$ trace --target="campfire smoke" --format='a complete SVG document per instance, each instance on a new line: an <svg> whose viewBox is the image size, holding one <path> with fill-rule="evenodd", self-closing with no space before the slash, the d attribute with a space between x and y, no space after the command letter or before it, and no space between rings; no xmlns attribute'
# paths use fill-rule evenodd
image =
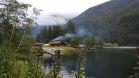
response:
<svg viewBox="0 0 139 78"><path fill-rule="evenodd" d="M54 41L60 40L64 40L68 38L83 38L92 36L90 31L88 31L90 30L82 26L80 27L76 27L75 29L75 33L68 33L62 36L60 36L54 39Z"/></svg>

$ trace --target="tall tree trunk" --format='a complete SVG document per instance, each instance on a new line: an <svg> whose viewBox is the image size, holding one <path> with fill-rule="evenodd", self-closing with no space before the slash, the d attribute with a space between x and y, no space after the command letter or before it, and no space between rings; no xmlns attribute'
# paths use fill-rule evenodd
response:
<svg viewBox="0 0 139 78"><path fill-rule="evenodd" d="M25 28L22 36L19 44L16 50L16 53L18 51L21 45L24 38L26 32L26 28Z"/></svg>
<svg viewBox="0 0 139 78"><path fill-rule="evenodd" d="M14 33L15 25L14 27L13 25L12 30L10 37L10 41L11 41Z"/></svg>

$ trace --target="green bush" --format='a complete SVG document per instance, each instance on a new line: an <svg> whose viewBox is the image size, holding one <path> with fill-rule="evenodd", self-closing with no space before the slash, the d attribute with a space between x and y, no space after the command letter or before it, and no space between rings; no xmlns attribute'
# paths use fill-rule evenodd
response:
<svg viewBox="0 0 139 78"><path fill-rule="evenodd" d="M70 44L72 47L76 47L80 45L79 44L78 39L74 38L71 38L70 40Z"/></svg>
<svg viewBox="0 0 139 78"><path fill-rule="evenodd" d="M119 45L116 43L104 43L103 46L106 47L117 47Z"/></svg>
<svg viewBox="0 0 139 78"><path fill-rule="evenodd" d="M37 61L39 60L36 56L32 54L26 55L21 54L17 54L10 45L10 43L6 42L4 42L0 47L0 60L1 58L0 65L0 78L45 78L44 70L43 69L43 65L39 62L41 61ZM27 59L29 60L22 60L18 58Z"/></svg>
<svg viewBox="0 0 139 78"><path fill-rule="evenodd" d="M0 65L0 78L14 78L12 77L16 78L15 75L16 77L16 72L12 72L16 70L14 70L15 62L15 53L12 48L11 48L9 43L7 42L6 42L2 43L2 45L0 47L0 60L1 58Z"/></svg>

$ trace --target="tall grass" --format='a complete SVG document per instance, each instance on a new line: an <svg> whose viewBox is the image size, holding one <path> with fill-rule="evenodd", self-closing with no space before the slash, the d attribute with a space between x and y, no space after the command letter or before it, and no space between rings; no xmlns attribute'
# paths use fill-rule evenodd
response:
<svg viewBox="0 0 139 78"><path fill-rule="evenodd" d="M21 57L27 60L21 60L19 59L20 55L17 56L18 52L17 54L13 48L12 48L11 44L7 42L3 42L0 47L0 60L1 58L0 63L0 78L45 78L44 70L43 69L43 65L39 62L37 57L32 54L28 53L30 54L26 55L25 55Z"/></svg>
<svg viewBox="0 0 139 78"><path fill-rule="evenodd" d="M10 46L11 45L6 42L5 42L1 44L3 45L0 46L0 60L1 58L0 65L0 78L14 78L15 77L16 78L16 73L14 68L16 66L14 65L16 61L15 60L14 53L15 55L15 53Z"/></svg>

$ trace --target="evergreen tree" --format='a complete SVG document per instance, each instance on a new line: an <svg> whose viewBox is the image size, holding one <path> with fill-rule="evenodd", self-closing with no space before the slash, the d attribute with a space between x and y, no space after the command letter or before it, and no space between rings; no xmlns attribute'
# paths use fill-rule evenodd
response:
<svg viewBox="0 0 139 78"><path fill-rule="evenodd" d="M139 15L137 14L133 14L129 15L128 16L126 15L122 17L121 18L117 23L113 32L115 32L116 39L115 37L116 41L117 42L121 45L138 45L139 43L139 30L138 32L139 28L139 21L138 23L139 19Z"/></svg>
<svg viewBox="0 0 139 78"><path fill-rule="evenodd" d="M66 27L67 33L72 33L70 32L74 33L75 31L75 27L74 23L70 20L67 24L67 29Z"/></svg>
<svg viewBox="0 0 139 78"><path fill-rule="evenodd" d="M38 42L42 42L46 43L50 41L51 40L55 39L55 38L60 36L64 34L64 29L60 28L62 27L58 25L53 25L55 26L44 27L40 32L40 34L39 32L36 38L37 43Z"/></svg>

